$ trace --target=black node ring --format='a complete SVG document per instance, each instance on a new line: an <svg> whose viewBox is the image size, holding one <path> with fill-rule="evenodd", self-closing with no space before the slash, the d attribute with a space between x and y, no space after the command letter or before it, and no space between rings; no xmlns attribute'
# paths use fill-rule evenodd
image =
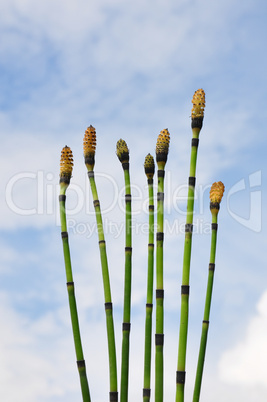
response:
<svg viewBox="0 0 267 402"><path fill-rule="evenodd" d="M131 324L126 322L124 323L122 323L122 329L123 331L127 331L130 332Z"/></svg>
<svg viewBox="0 0 267 402"><path fill-rule="evenodd" d="M164 297L164 289L156 289L156 299L163 299Z"/></svg>
<svg viewBox="0 0 267 402"><path fill-rule="evenodd" d="M164 233L162 232L157 232L156 236L156 240L159 241L163 241L164 239Z"/></svg>
<svg viewBox="0 0 267 402"><path fill-rule="evenodd" d="M215 263L209 263L209 269L210 271L214 271L215 269Z"/></svg>
<svg viewBox="0 0 267 402"><path fill-rule="evenodd" d="M88 171L88 173L87 173L89 178L94 178L94 171Z"/></svg>
<svg viewBox="0 0 267 402"><path fill-rule="evenodd" d="M84 368L85 366L85 360L78 360L77 363L77 367L80 368Z"/></svg>
<svg viewBox="0 0 267 402"><path fill-rule="evenodd" d="M151 393L151 389L145 388L143 388L143 397L147 397L150 398Z"/></svg>
<svg viewBox="0 0 267 402"><path fill-rule="evenodd" d="M181 294L184 295L189 295L190 286L188 285L182 285L181 288Z"/></svg>
<svg viewBox="0 0 267 402"><path fill-rule="evenodd" d="M189 187L190 186L195 187L196 179L195 177L191 176L190 176L188 180Z"/></svg>
<svg viewBox="0 0 267 402"><path fill-rule="evenodd" d="M216 202L210 202L210 210L214 209L219 211L220 207L220 203Z"/></svg>
<svg viewBox="0 0 267 402"><path fill-rule="evenodd" d="M123 170L129 170L129 162L123 162L122 164Z"/></svg>
<svg viewBox="0 0 267 402"><path fill-rule="evenodd" d="M192 147L195 146L193 147L198 147L199 143L199 139L197 138L192 138Z"/></svg>
<svg viewBox="0 0 267 402"><path fill-rule="evenodd" d="M157 201L162 201L163 203L164 199L164 193L162 192L158 192L157 195Z"/></svg>
<svg viewBox="0 0 267 402"><path fill-rule="evenodd" d="M105 305L105 310L112 310L112 302L106 302Z"/></svg>
<svg viewBox="0 0 267 402"><path fill-rule="evenodd" d="M189 223L186 223L185 226L185 232L188 233L192 233L193 231L193 224Z"/></svg>
<svg viewBox="0 0 267 402"><path fill-rule="evenodd" d="M163 170L158 170L158 177L164 178L165 175L165 171Z"/></svg>
<svg viewBox="0 0 267 402"><path fill-rule="evenodd" d="M117 402L118 400L118 392L110 392L109 394L110 398L110 402Z"/></svg>
<svg viewBox="0 0 267 402"><path fill-rule="evenodd" d="M185 382L185 376L186 372L184 371L177 371L176 374L176 384L184 384Z"/></svg>
<svg viewBox="0 0 267 402"><path fill-rule="evenodd" d="M155 345L158 346L163 346L164 342L164 334L155 334Z"/></svg>
<svg viewBox="0 0 267 402"><path fill-rule="evenodd" d="M125 196L125 200L126 204L127 202L131 202L131 195L130 194L126 194Z"/></svg>
<svg viewBox="0 0 267 402"><path fill-rule="evenodd" d="M216 223L212 223L211 226L212 230L216 230L216 232L218 228L218 224Z"/></svg>
<svg viewBox="0 0 267 402"><path fill-rule="evenodd" d="M192 128L197 128L201 129L203 124L203 117L194 117L196 118L192 118L191 123L191 128L194 129Z"/></svg>

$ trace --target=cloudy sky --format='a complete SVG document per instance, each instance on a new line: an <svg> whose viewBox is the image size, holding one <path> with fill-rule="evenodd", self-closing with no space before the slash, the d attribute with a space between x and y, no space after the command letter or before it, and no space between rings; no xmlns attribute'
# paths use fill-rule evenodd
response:
<svg viewBox="0 0 267 402"><path fill-rule="evenodd" d="M92 123L97 131L96 178L103 212L111 281L118 360L120 366L124 257L123 172L115 154L116 140L123 138L130 148L133 207L133 257L132 318L129 401L141 400L146 289L147 236L147 191L143 163L148 152L154 155L157 134L167 126L172 137L166 170L164 278L165 298L165 401L174 401L177 358L185 215L186 205L185 199L191 140L190 118L192 94L201 87L207 92L205 116L199 147L192 256L186 394L186 402L192 401L192 396L203 312L209 259L210 233L209 188L214 181L223 181L226 188L220 211L215 279L206 361L202 390L202 402L261 402L267 399L267 327L266 212L264 208L266 196L266 137L265 133L266 113L266 18L267 6L265 0L227 0L220 2L209 0L156 0L152 1L64 0L10 0L0 2L0 132L1 138L0 301L0 398L9 402L71 402L81 400L68 307L65 272L58 215L58 182L60 153L63 146L70 145L74 155L73 177L67 195L69 234L79 317L92 401L101 402L108 400L108 368L103 289L93 206L82 154L82 142L85 129Z"/></svg>

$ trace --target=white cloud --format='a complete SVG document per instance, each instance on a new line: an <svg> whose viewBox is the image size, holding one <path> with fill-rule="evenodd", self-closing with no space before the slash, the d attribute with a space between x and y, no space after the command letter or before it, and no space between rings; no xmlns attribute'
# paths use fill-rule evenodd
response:
<svg viewBox="0 0 267 402"><path fill-rule="evenodd" d="M1 292L1 322L0 347L1 351L0 374L0 380L1 386L0 397L11 402L15 402L19 400L33 402L37 400L44 401L53 400L60 400L68 388L71 394L75 388L72 382L67 380L65 385L61 377L70 378L72 374L69 368L69 355L64 353L64 348L68 346L62 330L58 331L59 324L56 320L56 314L52 314L52 317L47 316L40 319L39 323L32 323L24 316L13 309L8 300L7 294ZM60 338L55 343L51 336L57 332ZM59 399L53 399L56 395ZM63 376L57 374L61 372ZM45 332L42 330L46 328Z"/></svg>
<svg viewBox="0 0 267 402"><path fill-rule="evenodd" d="M222 380L228 383L240 384L248 386L253 386L260 385L267 388L266 375L267 345L266 346L267 332L267 290L262 296L257 306L257 315L251 319L243 337L236 345L229 350L224 351L219 364L220 376Z"/></svg>

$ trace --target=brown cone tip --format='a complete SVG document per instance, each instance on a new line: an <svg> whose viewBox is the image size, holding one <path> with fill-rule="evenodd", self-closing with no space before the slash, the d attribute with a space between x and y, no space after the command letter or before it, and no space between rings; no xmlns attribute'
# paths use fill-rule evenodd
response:
<svg viewBox="0 0 267 402"><path fill-rule="evenodd" d="M150 154L148 154L145 159L144 166L145 172L147 176L148 179L154 178L153 177L155 170L155 165L153 156Z"/></svg>
<svg viewBox="0 0 267 402"><path fill-rule="evenodd" d="M224 193L225 188L224 184L220 181L218 182L214 182L211 187L210 194L210 202L213 203L219 203L219 205L221 201Z"/></svg>
<svg viewBox="0 0 267 402"><path fill-rule="evenodd" d="M156 145L156 155L168 155L170 139L170 134L168 130L169 129L165 129L161 131L158 137Z"/></svg>
<svg viewBox="0 0 267 402"><path fill-rule="evenodd" d="M71 149L67 146L66 146L62 149L61 153L60 166L60 177L63 178L70 178L72 174L73 166L73 155Z"/></svg>
<svg viewBox="0 0 267 402"><path fill-rule="evenodd" d="M95 128L91 125L86 129L83 141L84 158L95 154L96 146L96 132Z"/></svg>
<svg viewBox="0 0 267 402"><path fill-rule="evenodd" d="M193 119L198 118L202 118L204 117L205 99L205 93L203 89L198 89L194 94L192 99L193 107L191 113L191 118Z"/></svg>
<svg viewBox="0 0 267 402"><path fill-rule="evenodd" d="M128 147L126 143L123 139L121 139L117 141L116 149L116 153L121 163L128 162L129 160L129 151Z"/></svg>

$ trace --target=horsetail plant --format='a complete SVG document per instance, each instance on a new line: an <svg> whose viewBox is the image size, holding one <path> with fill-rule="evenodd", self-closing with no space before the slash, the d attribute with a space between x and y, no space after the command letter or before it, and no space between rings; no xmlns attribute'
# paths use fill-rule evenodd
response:
<svg viewBox="0 0 267 402"><path fill-rule="evenodd" d="M170 135L168 129L164 129L159 134L156 145L156 159L158 170L158 182L157 205L157 224L156 247L156 323L155 346L155 402L163 402L163 380L164 376L163 357L164 333L164 303L163 268L163 249L164 231L163 233L164 225L164 187L165 165L167 160L170 140Z"/></svg>
<svg viewBox="0 0 267 402"><path fill-rule="evenodd" d="M117 142L116 153L121 163L124 172L125 188L125 266L124 289L124 304L123 313L122 336L121 375L120 402L128 402L128 389L129 367L130 330L131 306L131 288L132 266L132 230L131 199L131 192L129 168L129 150L125 141L121 139Z"/></svg>
<svg viewBox="0 0 267 402"><path fill-rule="evenodd" d="M209 320L211 303L213 284L215 265L215 261L217 238L217 231L218 227L217 218L220 207L220 203L222 199L224 191L224 186L222 182L216 182L211 186L210 195L210 208L212 216L212 221L211 226L212 232L211 241L210 258L208 278L206 293L205 307L203 320L201 337L198 360L196 376L193 397L193 402L198 402L200 397L201 386L202 380L205 357L206 348L209 325Z"/></svg>
<svg viewBox="0 0 267 402"><path fill-rule="evenodd" d="M144 165L145 173L147 177L148 190L149 202L149 228L148 251L147 281L147 290L146 309L145 332L145 339L144 362L144 377L143 398L143 402L149 402L151 393L150 385L151 381L151 349L152 327L153 294L154 263L154 198L153 179L155 170L155 166L154 159L152 155L148 154L145 159Z"/></svg>
<svg viewBox="0 0 267 402"><path fill-rule="evenodd" d="M66 191L69 185L73 167L73 157L71 149L66 146L62 150L60 164L60 188L59 203L60 209L61 231L66 275L68 296L72 327L78 369L80 380L83 402L90 402L90 395L87 377L86 373L86 369L81 340L79 325L77 308L74 287L70 253L68 237L66 215L65 207L66 197Z"/></svg>
<svg viewBox="0 0 267 402"><path fill-rule="evenodd" d="M91 124L85 132L83 143L84 157L88 173L95 211L98 231L99 246L103 281L105 305L106 321L108 345L109 361L110 389L109 396L110 402L118 402L117 379L117 372L116 353L115 340L113 316L112 302L110 284L105 238L104 234L102 217L94 175L95 156L96 144L96 130Z"/></svg>
<svg viewBox="0 0 267 402"><path fill-rule="evenodd" d="M189 287L190 271L191 251L193 224L194 198L196 177L195 179L199 135L203 124L205 101L205 94L202 88L194 92L192 101L193 105L191 116L192 140L190 164L190 168L188 188L187 213L186 219L185 232L184 254L183 261L183 269L181 291L181 303L180 326L179 335L178 358L176 377L176 402L184 402L184 396L185 375L186 359L186 352L187 342L188 324L189 302Z"/></svg>

